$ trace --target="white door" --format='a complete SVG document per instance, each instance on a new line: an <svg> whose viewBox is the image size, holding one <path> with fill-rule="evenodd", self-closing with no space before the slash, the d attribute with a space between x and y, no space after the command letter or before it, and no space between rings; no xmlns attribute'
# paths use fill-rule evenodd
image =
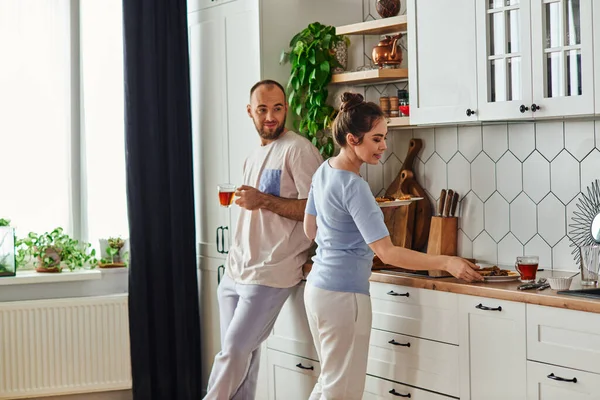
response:
<svg viewBox="0 0 600 400"><path fill-rule="evenodd" d="M224 264L224 259L203 257L199 257L198 283L199 291L201 326L202 335L201 340L202 370L202 387L206 389L208 380L215 356L221 349L220 332L220 322L217 292L219 275L222 275L223 268L218 268Z"/></svg>
<svg viewBox="0 0 600 400"><path fill-rule="evenodd" d="M205 8L215 6L219 4L218 0L187 0L187 10L188 14Z"/></svg>
<svg viewBox="0 0 600 400"><path fill-rule="evenodd" d="M527 399L532 400L591 400L600 398L600 375L593 374L572 369L557 367L552 365L528 361L527 364Z"/></svg>
<svg viewBox="0 0 600 400"><path fill-rule="evenodd" d="M224 69L225 57L225 20L221 12L221 7L214 7L189 15L190 76L194 162L194 185L196 208L196 233L200 254L205 256L218 257L228 248L228 230L223 228L229 227L229 209L220 206L218 199L217 185L229 181L229 162L228 158L226 78Z"/></svg>
<svg viewBox="0 0 600 400"><path fill-rule="evenodd" d="M594 114L593 38L592 27L592 0L571 1L567 0L532 0L531 9L533 92L533 103L531 110L536 118L570 115Z"/></svg>
<svg viewBox="0 0 600 400"><path fill-rule="evenodd" d="M532 118L533 114L530 108L532 101L532 75L530 17L530 0L490 0L478 1L476 11L477 31L478 108L480 121L528 118Z"/></svg>
<svg viewBox="0 0 600 400"><path fill-rule="evenodd" d="M476 68L477 56L475 10L475 0L457 0L448 2L436 0L409 0L407 4L409 67L409 83L411 108L410 112L411 124L464 122L477 121L477 72Z"/></svg>
<svg viewBox="0 0 600 400"><path fill-rule="evenodd" d="M227 78L227 103L228 117L227 122L229 135L228 156L229 161L230 181L236 185L241 185L243 177L243 165L250 152L260 146L260 139L251 118L247 114L246 106L249 102L249 93L252 86L261 79L260 68L260 35L258 3L254 0L243 0L224 6L225 11L226 61L225 69ZM233 205L231 209L231 221L230 232L233 238L236 228L240 210L238 206Z"/></svg>
<svg viewBox="0 0 600 400"><path fill-rule="evenodd" d="M475 400L517 400L526 398L526 321L525 304L521 303L463 295L459 295L459 326L460 335L459 354L461 367L460 398Z"/></svg>
<svg viewBox="0 0 600 400"><path fill-rule="evenodd" d="M269 400L304 400L308 399L317 381L320 371L319 363L315 361L273 350L268 350L267 359L268 370Z"/></svg>

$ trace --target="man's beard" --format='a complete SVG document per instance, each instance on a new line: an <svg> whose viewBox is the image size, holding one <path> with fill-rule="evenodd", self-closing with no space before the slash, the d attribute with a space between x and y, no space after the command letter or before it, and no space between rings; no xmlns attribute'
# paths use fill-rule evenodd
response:
<svg viewBox="0 0 600 400"><path fill-rule="evenodd" d="M259 133L260 137L266 140L274 140L278 138L283 132L285 128L285 124L286 120L285 117L281 124L276 127L276 129L272 132L266 131L264 127L258 128L255 123L256 128L258 133Z"/></svg>

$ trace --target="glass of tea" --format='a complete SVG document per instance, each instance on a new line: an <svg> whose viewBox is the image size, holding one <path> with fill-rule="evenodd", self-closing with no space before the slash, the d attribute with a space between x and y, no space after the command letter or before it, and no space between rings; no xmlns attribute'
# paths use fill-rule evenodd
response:
<svg viewBox="0 0 600 400"><path fill-rule="evenodd" d="M535 282L537 272L539 263L539 256L521 256L517 258L515 266L520 275L520 281L523 282L530 283Z"/></svg>
<svg viewBox="0 0 600 400"><path fill-rule="evenodd" d="M223 207L229 207L233 204L234 194L236 190L236 185L227 183L223 184L218 184L218 193L220 205Z"/></svg>

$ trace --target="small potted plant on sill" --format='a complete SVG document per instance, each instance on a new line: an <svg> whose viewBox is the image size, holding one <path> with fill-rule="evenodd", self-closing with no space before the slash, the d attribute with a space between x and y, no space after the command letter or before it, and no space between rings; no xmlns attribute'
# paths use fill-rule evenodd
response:
<svg viewBox="0 0 600 400"><path fill-rule="evenodd" d="M14 229L10 225L10 220L2 218L0 218L0 277L12 276L16 276L15 242Z"/></svg>
<svg viewBox="0 0 600 400"><path fill-rule="evenodd" d="M37 272L46 273L56 273L61 272L65 266L71 271L80 268L88 267L91 269L95 268L97 262L94 249L90 249L91 245L89 243L81 242L72 238L68 235L59 227L48 233L48 232L39 235L31 231L26 238L17 240L18 251L17 256L17 262L20 266L32 261Z"/></svg>
<svg viewBox="0 0 600 400"><path fill-rule="evenodd" d="M128 253L126 250L127 241L119 237L110 237L107 239L100 239L100 249L102 257L99 263L99 268L121 268L127 266Z"/></svg>

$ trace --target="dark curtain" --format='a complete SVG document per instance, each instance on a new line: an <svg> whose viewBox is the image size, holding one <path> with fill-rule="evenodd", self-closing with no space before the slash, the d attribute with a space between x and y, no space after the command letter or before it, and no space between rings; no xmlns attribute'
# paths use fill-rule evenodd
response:
<svg viewBox="0 0 600 400"><path fill-rule="evenodd" d="M195 248L191 125L186 0L123 0L124 37L127 193L129 214L131 257L129 276L129 309L131 353L134 398L138 400L197 400L201 398L200 328Z"/></svg>

